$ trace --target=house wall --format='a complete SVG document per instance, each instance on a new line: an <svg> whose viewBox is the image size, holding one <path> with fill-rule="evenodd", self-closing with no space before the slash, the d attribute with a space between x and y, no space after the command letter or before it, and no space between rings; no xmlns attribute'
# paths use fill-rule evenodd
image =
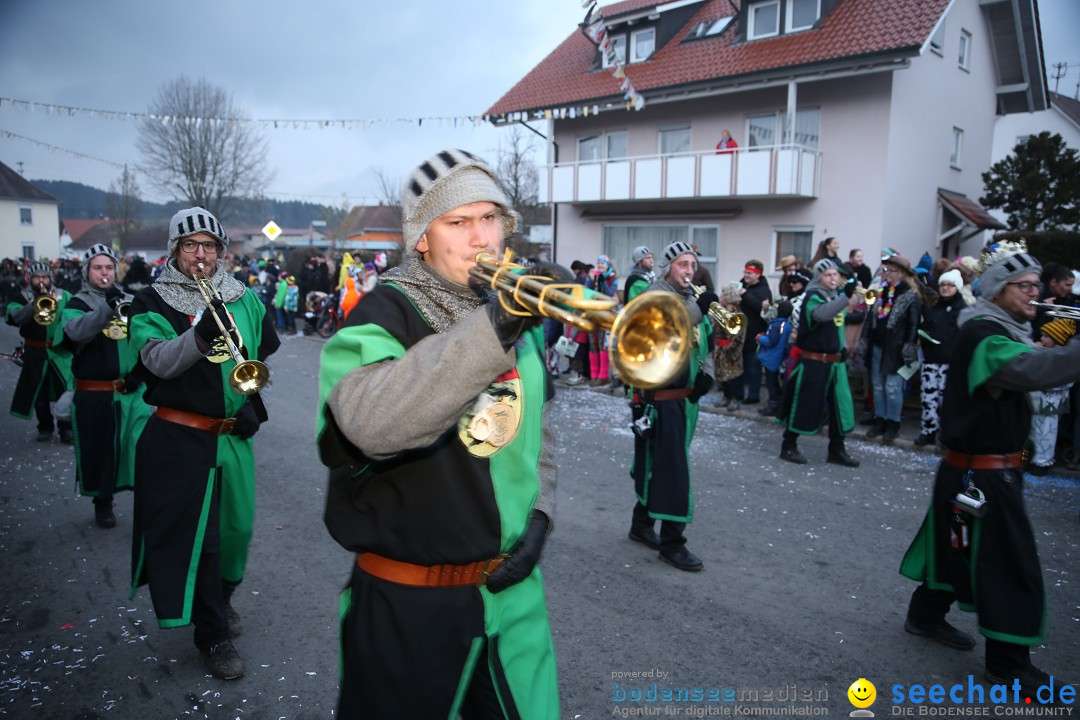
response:
<svg viewBox="0 0 1080 720"><path fill-rule="evenodd" d="M56 259L61 254L58 207L57 203L3 199L0 202L0 257L21 258L23 245L33 245L36 259ZM19 208L23 206L31 206L32 225L21 225Z"/></svg>
<svg viewBox="0 0 1080 720"><path fill-rule="evenodd" d="M957 221L948 215L943 228L937 193L939 188L958 192L976 201L983 193L982 173L989 169L996 111L996 75L988 26L976 1L954 2L945 18L943 54L939 55L927 48L921 56L913 59L908 70L895 74L890 115L891 132L888 141L883 244L894 248L915 264L924 251L941 258L943 250L937 243L938 235ZM958 64L961 30L972 33L969 70L961 69ZM954 126L964 131L959 169L950 166ZM974 254L984 245L984 235L981 231L964 243L959 254Z"/></svg>

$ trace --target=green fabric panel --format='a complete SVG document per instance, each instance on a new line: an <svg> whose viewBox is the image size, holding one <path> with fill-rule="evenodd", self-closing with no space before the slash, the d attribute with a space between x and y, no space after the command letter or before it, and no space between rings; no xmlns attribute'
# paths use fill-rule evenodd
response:
<svg viewBox="0 0 1080 720"><path fill-rule="evenodd" d="M321 354L320 363L318 411L316 415L315 436L317 443L326 428L326 402L335 385L349 372L359 367L384 361L401 358L405 353L405 348L388 332L378 325L368 324L356 326L346 326L337 331L326 343Z"/></svg>
<svg viewBox="0 0 1080 720"><path fill-rule="evenodd" d="M253 532L255 509L254 467L253 440L243 440L231 435L219 435L218 439L217 456L218 466L221 470L221 494L219 512L219 521L221 537L221 574L224 581L238 584L244 578L250 543Z"/></svg>
<svg viewBox="0 0 1080 720"><path fill-rule="evenodd" d="M792 399L792 405L787 417L786 429L798 434L809 435L817 434L818 430L814 429L813 431L803 430L794 427L794 420L797 416L799 398L801 395L801 386L803 379L804 369L800 362L796 364L788 378L788 383L795 382Z"/></svg>
<svg viewBox="0 0 1080 720"><path fill-rule="evenodd" d="M927 581L930 576L928 568L933 558L932 531L932 513L928 511L915 537L912 541L902 560L899 570L900 574L917 582Z"/></svg>
<svg viewBox="0 0 1080 720"><path fill-rule="evenodd" d="M127 351L132 368L137 363L139 351L152 339L170 340L176 338L177 334L170 323L160 314L148 311L134 316L129 321L129 340Z"/></svg>
<svg viewBox="0 0 1080 720"><path fill-rule="evenodd" d="M201 509L197 531L191 552L184 593L184 606L181 618L158 618L159 627L164 628L180 627L190 624L197 570L205 536L205 530L214 490L216 471L212 469L209 473Z"/></svg>
<svg viewBox="0 0 1080 720"><path fill-rule="evenodd" d="M813 311L820 305L826 302L824 297L817 293L804 297L803 309L805 308L806 319L809 326L808 330L813 330L817 323L813 319Z"/></svg>
<svg viewBox="0 0 1080 720"><path fill-rule="evenodd" d="M528 711L530 719L559 718L558 687L554 651L545 602L541 571L537 566L526 579L496 594L491 594L485 586L480 589L485 609L485 634L489 637L499 636L499 650L503 671L518 709Z"/></svg>
<svg viewBox="0 0 1080 720"><path fill-rule="evenodd" d="M542 330L537 326L522 335L523 341L516 349L516 368L520 377L522 403L518 429L514 439L489 457L489 468L496 504L499 509L501 524L501 552L510 552L526 528L529 515L539 491L538 461L543 440L542 428L546 370L543 366L539 349L543 347Z"/></svg>
<svg viewBox="0 0 1080 720"><path fill-rule="evenodd" d="M968 368L968 390L969 398L984 383L990 378L1003 366L1017 357L1028 352L1032 352L1033 348L1005 336L995 334L985 338L976 346Z"/></svg>
<svg viewBox="0 0 1080 720"><path fill-rule="evenodd" d="M262 321L266 311L265 306L249 288L238 300L228 304L227 308L240 332L249 359L257 359L258 353L262 338ZM236 365L231 359L220 364L224 391L226 417L234 417L247 400L247 396L231 391L229 384L229 377Z"/></svg>
<svg viewBox="0 0 1080 720"><path fill-rule="evenodd" d="M461 706L472 679L474 670L479 671L487 671L487 668L476 668L478 657L485 644L485 637L475 637L472 642L459 681L448 716L448 720L457 720Z"/></svg>
<svg viewBox="0 0 1080 720"><path fill-rule="evenodd" d="M4 321L9 322L13 314L13 313L19 310L25 306L25 303L12 300L7 303Z"/></svg>
<svg viewBox="0 0 1080 720"><path fill-rule="evenodd" d="M67 304L73 296L68 291L63 291L58 299L57 318L47 329L46 334L47 340L54 345L47 350L48 359L59 370L64 382L64 387L68 390L73 390L72 362L73 358L71 351L62 345L64 339L63 332L63 318Z"/></svg>
<svg viewBox="0 0 1080 720"><path fill-rule="evenodd" d="M831 372L834 385L833 403L834 409L837 413L839 429L843 435L851 433L855 428L855 413L848 378L846 362L832 363ZM843 326L839 328L841 334L843 334ZM838 402L842 399L846 399L846 402ZM841 344L843 348L843 337Z"/></svg>
<svg viewBox="0 0 1080 720"><path fill-rule="evenodd" d="M116 489L134 489L135 450L139 439L148 419L153 412L153 408L142 399L145 386L141 386L135 393L117 395L121 408L120 451L117 456L117 474ZM129 359L134 353L123 353Z"/></svg>

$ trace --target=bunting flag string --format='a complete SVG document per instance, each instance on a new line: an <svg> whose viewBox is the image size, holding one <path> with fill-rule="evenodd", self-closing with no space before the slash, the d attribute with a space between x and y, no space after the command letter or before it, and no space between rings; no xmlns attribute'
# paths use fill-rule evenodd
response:
<svg viewBox="0 0 1080 720"><path fill-rule="evenodd" d="M94 161L102 163L119 168L126 167L122 164L107 160L71 150L52 145L44 142L29 138L4 130L0 129L0 136L7 138L11 138L21 140L38 146L53 152L60 152L71 156Z"/></svg>
<svg viewBox="0 0 1080 720"><path fill-rule="evenodd" d="M627 104L627 109L642 110L645 105L645 100L635 88L626 73L624 60L620 57L608 32L605 21L600 11L596 0L582 0L582 7L588 7L583 24L586 36L592 40L604 56L609 69L619 85ZM624 43L624 54L627 49Z"/></svg>

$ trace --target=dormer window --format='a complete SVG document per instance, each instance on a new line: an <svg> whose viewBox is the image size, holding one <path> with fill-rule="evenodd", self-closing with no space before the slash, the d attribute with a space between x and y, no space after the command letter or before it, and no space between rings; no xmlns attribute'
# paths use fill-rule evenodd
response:
<svg viewBox="0 0 1080 720"><path fill-rule="evenodd" d="M768 0L751 4L748 13L748 22L747 37L750 41L778 35L780 31L780 0Z"/></svg>
<svg viewBox="0 0 1080 720"><path fill-rule="evenodd" d="M625 64L626 60L626 35L609 35L614 55L616 56L620 64ZM603 68L609 68L614 64L607 53L601 51L602 61Z"/></svg>
<svg viewBox="0 0 1080 720"><path fill-rule="evenodd" d="M735 16L699 21L686 37L687 40L694 40L706 37L716 36L723 32L730 24Z"/></svg>
<svg viewBox="0 0 1080 720"><path fill-rule="evenodd" d="M787 7L786 32L793 32L812 28L820 16L820 0L789 0Z"/></svg>
<svg viewBox="0 0 1080 720"><path fill-rule="evenodd" d="M633 63L642 62L648 60L655 50L656 44L656 28L645 28L647 29L638 30L631 33L631 57L630 61Z"/></svg>

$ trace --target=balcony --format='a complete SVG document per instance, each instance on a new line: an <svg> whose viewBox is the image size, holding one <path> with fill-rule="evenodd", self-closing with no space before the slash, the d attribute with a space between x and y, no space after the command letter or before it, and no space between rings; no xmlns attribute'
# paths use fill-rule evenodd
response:
<svg viewBox="0 0 1080 720"><path fill-rule="evenodd" d="M799 145L779 145L766 147L740 148L732 152L718 153L714 150L691 153L620 158L616 160L563 163L547 167L547 177L541 177L539 197L540 202L567 203L584 203L637 200L749 197L817 197L821 156L819 151Z"/></svg>

